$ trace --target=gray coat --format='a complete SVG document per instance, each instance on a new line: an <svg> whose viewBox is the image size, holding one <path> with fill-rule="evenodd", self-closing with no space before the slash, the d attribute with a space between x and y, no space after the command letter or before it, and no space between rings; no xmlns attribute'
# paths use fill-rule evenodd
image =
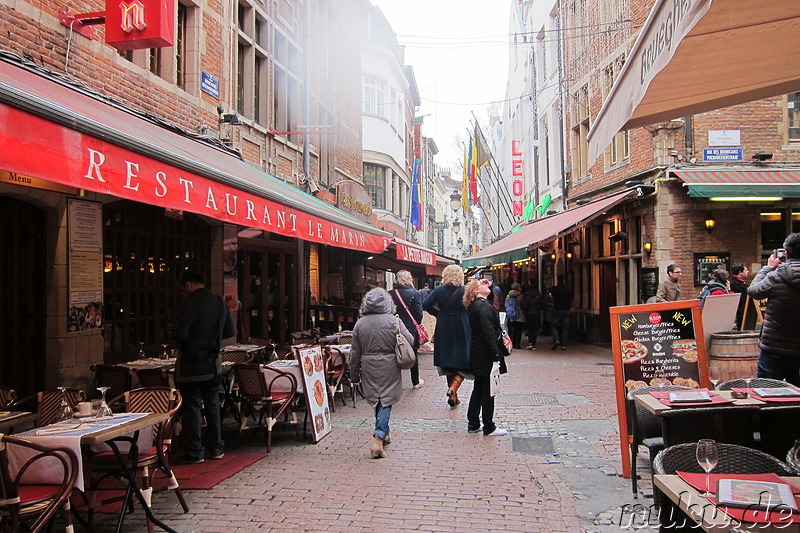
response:
<svg viewBox="0 0 800 533"><path fill-rule="evenodd" d="M412 335L398 318L392 314L392 302L387 292L381 289L369 291L362 305L362 316L354 326L350 357L350 374L353 382L361 382L365 398L374 408L380 399L382 406L391 406L402 398L402 385L401 372L397 364L395 352L397 327L410 344L414 340Z"/></svg>
<svg viewBox="0 0 800 533"><path fill-rule="evenodd" d="M767 306L759 342L761 349L775 355L800 358L800 259L793 258L781 264L774 270L768 266L763 267L756 276L746 292L753 298L759 300L768 298Z"/></svg>

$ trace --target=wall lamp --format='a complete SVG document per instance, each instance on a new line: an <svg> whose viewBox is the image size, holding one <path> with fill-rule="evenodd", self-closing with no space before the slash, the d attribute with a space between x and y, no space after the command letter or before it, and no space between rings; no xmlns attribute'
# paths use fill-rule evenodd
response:
<svg viewBox="0 0 800 533"><path fill-rule="evenodd" d="M716 221L712 213L709 210L705 216L704 220L704 224L707 231L709 234L713 230L716 224Z"/></svg>
<svg viewBox="0 0 800 533"><path fill-rule="evenodd" d="M644 242L643 243L643 250L649 255L652 251L652 241L650 237L646 237Z"/></svg>

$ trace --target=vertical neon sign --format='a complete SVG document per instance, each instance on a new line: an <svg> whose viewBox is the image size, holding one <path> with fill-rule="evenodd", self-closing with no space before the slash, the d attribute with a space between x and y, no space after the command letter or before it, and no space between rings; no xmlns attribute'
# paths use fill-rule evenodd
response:
<svg viewBox="0 0 800 533"><path fill-rule="evenodd" d="M512 139L512 175L514 178L511 189L512 195L512 210L513 216L523 216L524 203L523 200L524 189L522 180L523 174L523 154L518 145L519 141Z"/></svg>

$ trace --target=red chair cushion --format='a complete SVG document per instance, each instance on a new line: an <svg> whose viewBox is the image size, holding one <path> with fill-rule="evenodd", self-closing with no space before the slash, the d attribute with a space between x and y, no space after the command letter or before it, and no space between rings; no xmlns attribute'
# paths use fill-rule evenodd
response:
<svg viewBox="0 0 800 533"><path fill-rule="evenodd" d="M58 493L60 486L47 484L34 484L30 485L20 485L19 490L20 502L23 507L35 503L51 499Z"/></svg>

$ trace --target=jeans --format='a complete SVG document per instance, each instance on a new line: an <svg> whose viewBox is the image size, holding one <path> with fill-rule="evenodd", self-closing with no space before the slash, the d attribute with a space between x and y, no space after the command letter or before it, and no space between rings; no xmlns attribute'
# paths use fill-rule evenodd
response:
<svg viewBox="0 0 800 533"><path fill-rule="evenodd" d="M412 385L417 385L419 382L419 360L415 351L415 361L414 365L410 368L411 375L411 379Z"/></svg>
<svg viewBox="0 0 800 533"><path fill-rule="evenodd" d="M224 449L224 443L221 436L221 419L219 389L220 383L220 376L216 376L210 380L202 382L178 383L178 387L183 399L182 413L181 417L182 425L180 437L181 447L185 456L191 458L201 458L204 454L204 449L201 437L201 402L205 409L205 414L207 425L206 443L210 451Z"/></svg>
<svg viewBox="0 0 800 533"><path fill-rule="evenodd" d="M551 324L551 331L553 339L553 343L559 343L563 346L566 346L568 341L570 310L554 310L553 312Z"/></svg>
<svg viewBox="0 0 800 533"><path fill-rule="evenodd" d="M541 317L538 313L537 315L528 315L526 318L528 333L527 331L528 340L529 344L535 347L538 337L539 332L541 327Z"/></svg>
<svg viewBox="0 0 800 533"><path fill-rule="evenodd" d="M390 431L389 425L389 421L391 413L391 406L383 406L379 400L375 408L375 428L373 436L384 439Z"/></svg>
<svg viewBox="0 0 800 533"><path fill-rule="evenodd" d="M800 358L788 357L777 355L767 352L762 349L759 356L757 377L762 378L768 378L782 380L784 379L793 385L800 386Z"/></svg>
<svg viewBox="0 0 800 533"><path fill-rule="evenodd" d="M487 435L495 431L496 427L493 421L494 408L495 404L494 397L490 395L490 376L475 376L473 390L469 402L467 414L468 426L468 430L476 430L480 428L482 418L484 435Z"/></svg>

